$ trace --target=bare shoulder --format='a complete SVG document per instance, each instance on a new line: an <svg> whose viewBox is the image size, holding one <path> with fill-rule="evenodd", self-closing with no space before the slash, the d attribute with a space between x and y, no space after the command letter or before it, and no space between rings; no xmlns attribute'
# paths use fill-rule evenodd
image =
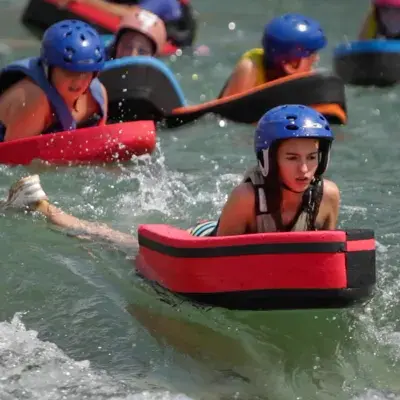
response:
<svg viewBox="0 0 400 400"><path fill-rule="evenodd" d="M254 190L251 184L249 183L242 182L232 190L230 197L236 198L238 202L243 203L249 203L254 202Z"/></svg>
<svg viewBox="0 0 400 400"><path fill-rule="evenodd" d="M255 68L254 69L255 66L252 60L248 58L242 58L237 64L234 70L234 75L237 77L247 76L253 72Z"/></svg>
<svg viewBox="0 0 400 400"><path fill-rule="evenodd" d="M46 95L42 89L32 81L28 79L23 79L15 84L6 91L2 97L2 102L9 108L14 110L18 110L26 108L31 110L36 109L46 108L50 108L48 99L47 99Z"/></svg>
<svg viewBox="0 0 400 400"><path fill-rule="evenodd" d="M241 183L233 189L228 198L228 199L223 208L219 220L219 225L217 233L218 236L226 236L244 234L254 218L254 191L249 183Z"/></svg>
<svg viewBox="0 0 400 400"><path fill-rule="evenodd" d="M20 118L24 115L33 115L37 113L44 114L50 114L50 107L49 102L45 94L40 87L28 79L23 79L15 84L6 91L1 98L1 108L2 119L7 125L14 122L15 118Z"/></svg>
<svg viewBox="0 0 400 400"><path fill-rule="evenodd" d="M338 205L340 201L340 191L337 185L332 181L325 179L324 180L324 181L323 199L333 205Z"/></svg>
<svg viewBox="0 0 400 400"><path fill-rule="evenodd" d="M30 79L26 78L18 82L10 88L10 92L14 94L14 93L20 96L23 95L25 99L29 99L33 102L36 101L47 100L46 95L42 89Z"/></svg>
<svg viewBox="0 0 400 400"><path fill-rule="evenodd" d="M254 203L255 199L254 190L251 184L242 182L232 190L225 204L224 209L233 212L240 214L244 214L254 209Z"/></svg>

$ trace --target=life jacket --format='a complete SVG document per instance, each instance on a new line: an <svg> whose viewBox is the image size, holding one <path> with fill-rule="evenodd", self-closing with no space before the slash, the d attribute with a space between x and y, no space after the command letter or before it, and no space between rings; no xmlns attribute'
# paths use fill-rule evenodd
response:
<svg viewBox="0 0 400 400"><path fill-rule="evenodd" d="M314 179L309 187L303 195L302 204L292 222L287 226L277 226L276 220L269 210L266 192L265 180L258 166L248 169L245 173L242 182L251 183L254 189L255 195L256 233L280 232L297 231L307 231L316 230L316 220L323 194L323 180L319 179ZM206 237L215 236L218 229L219 221L204 221L187 230L192 236L201 237Z"/></svg>
<svg viewBox="0 0 400 400"><path fill-rule="evenodd" d="M316 220L323 193L323 180L319 179L314 179L307 190L304 192L302 204L292 222L287 226L280 226L275 217L271 213L267 198L265 180L258 166L246 170L244 175L243 182L249 182L253 185L255 193L255 211L256 217L257 233L289 231L303 231L316 230Z"/></svg>
<svg viewBox="0 0 400 400"><path fill-rule="evenodd" d="M367 24L367 38L369 39L373 39L377 37L378 33L378 29L377 12L376 8L373 6L371 10L368 15Z"/></svg>
<svg viewBox="0 0 400 400"><path fill-rule="evenodd" d="M29 78L37 85L41 88L46 95L56 119L52 132L66 131L76 129L77 124L63 99L54 86L51 85L47 78L44 68L38 56L17 61L8 65L0 71L0 97L9 88L16 83L25 78ZM101 84L98 78L94 78L89 87L89 91L99 106L100 110L100 117L96 124L97 125L105 123L105 101ZM50 133L48 128L45 133ZM81 124L87 124L87 120ZM5 139L0 137L0 141Z"/></svg>
<svg viewBox="0 0 400 400"><path fill-rule="evenodd" d="M240 62L243 60L250 60L255 66L257 70L257 75L255 87L263 84L267 82L268 78L267 79L266 71L264 65L264 49L260 48L253 48L242 55L239 61Z"/></svg>
<svg viewBox="0 0 400 400"><path fill-rule="evenodd" d="M256 81L254 87L260 86L268 81L266 71L264 65L264 50L261 48L253 48L242 55L239 60L238 64L244 60L251 60L257 71L256 74ZM217 98L220 99L224 93L225 90L231 79L231 77L229 77L222 88Z"/></svg>

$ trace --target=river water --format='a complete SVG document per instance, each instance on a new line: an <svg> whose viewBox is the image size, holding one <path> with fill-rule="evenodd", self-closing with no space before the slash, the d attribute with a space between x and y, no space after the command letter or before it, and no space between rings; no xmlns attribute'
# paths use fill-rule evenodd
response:
<svg viewBox="0 0 400 400"><path fill-rule="evenodd" d="M0 214L0 399L69 399L157 400L218 399L318 400L337 399L400 399L399 273L398 269L400 220L399 153L398 142L400 128L398 88L368 89L348 87L349 125L335 128L336 138L328 176L339 185L342 195L340 228L374 228L378 242L377 256L378 284L375 296L367 305L347 310L258 312L237 312L220 309L199 309L187 303L167 304L133 273L132 259L105 244L82 242L50 228L42 218L21 213ZM0 167L0 194L5 196L11 183L23 175L40 171L42 182L52 201L76 216L108 223L121 230L135 234L138 224L162 222L188 227L200 218L215 218L228 193L254 159L252 151L252 127L206 117L197 123L175 130L160 130L157 150L154 155L113 167ZM330 69L332 49L335 44L355 36L369 2L358 0L321 2L316 0L229 1L193 0L200 15L198 43L209 45L212 54L207 57L172 57L166 61L177 75L189 102L193 104L216 97L239 55L247 49L258 45L263 24L274 15L288 11L298 11L319 19L328 32L329 46L322 54L321 67ZM35 54L38 48L18 21L23 2L1 2L0 31L3 42L14 46L5 57L9 59Z"/></svg>

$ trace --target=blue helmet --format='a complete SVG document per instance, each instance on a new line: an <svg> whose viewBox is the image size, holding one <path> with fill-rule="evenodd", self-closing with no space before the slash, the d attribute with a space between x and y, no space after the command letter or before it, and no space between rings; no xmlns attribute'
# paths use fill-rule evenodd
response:
<svg viewBox="0 0 400 400"><path fill-rule="evenodd" d="M62 68L66 70L77 72L98 72L102 70L105 62L105 51L103 43L98 34L89 24L76 20L65 20L54 24L45 31L42 41L40 58L45 64Z"/></svg>
<svg viewBox="0 0 400 400"><path fill-rule="evenodd" d="M317 176L322 175L328 166L331 143L334 138L328 122L324 116L312 108L302 105L283 105L274 108L265 113L258 123L255 133L254 142L255 150L262 174L266 177L268 176L270 159L269 151L272 145L278 141L293 138L313 138L320 139L319 149L320 153L319 164L315 174Z"/></svg>
<svg viewBox="0 0 400 400"><path fill-rule="evenodd" d="M300 14L289 13L273 19L265 26L262 41L263 46L267 62L274 64L284 61L288 61L310 56L313 53L325 47L327 42L325 35L320 24L316 21Z"/></svg>

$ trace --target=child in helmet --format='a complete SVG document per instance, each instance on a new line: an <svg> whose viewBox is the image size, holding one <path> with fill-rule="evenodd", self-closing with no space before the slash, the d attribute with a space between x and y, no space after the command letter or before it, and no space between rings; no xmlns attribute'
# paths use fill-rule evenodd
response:
<svg viewBox="0 0 400 400"><path fill-rule="evenodd" d="M109 56L111 59L132 56L159 56L166 43L167 36L164 23L158 16L145 10L133 11L122 18L119 27L118 31L115 36L114 40L109 49Z"/></svg>
<svg viewBox="0 0 400 400"><path fill-rule="evenodd" d="M227 236L251 233L323 230L335 230L338 216L340 195L338 187L331 181L322 178L328 164L331 144L333 135L326 119L319 113L311 108L301 105L282 105L274 108L265 114L259 122L255 132L255 151L258 164L246 172L242 181L231 193L223 208L219 221L204 222L189 230L193 236Z"/></svg>
<svg viewBox="0 0 400 400"><path fill-rule="evenodd" d="M377 38L396 39L400 39L400 0L373 0L372 6L367 15L362 26L359 36L359 40L368 40Z"/></svg>
<svg viewBox="0 0 400 400"><path fill-rule="evenodd" d="M102 70L105 60L105 52L103 44L97 32L88 24L75 20L65 20L57 23L48 28L44 34L42 41L40 57L31 58L15 62L4 68L0 74L0 141L10 141L42 134L76 129L76 127L104 124L107 118L107 94L104 87L97 78L98 73Z"/></svg>
<svg viewBox="0 0 400 400"><path fill-rule="evenodd" d="M78 2L88 4L122 18L134 12L140 11L141 9L155 14L165 23L168 39L172 44L178 47L182 47L191 46L194 42L197 26L191 5L189 0L56 0L60 7L64 7L70 2Z"/></svg>
<svg viewBox="0 0 400 400"><path fill-rule="evenodd" d="M243 54L224 88L220 97L224 97L240 93L254 88L267 82L292 74L311 71L314 63L319 59L318 52L326 46L326 37L319 23L312 19L302 15L290 13L274 18L265 26L262 41L262 48L255 48Z"/></svg>
<svg viewBox="0 0 400 400"><path fill-rule="evenodd" d="M333 136L327 121L320 113L308 107L300 105L283 105L275 108L267 112L260 121L255 132L255 149L258 165L247 171L241 184L234 188L222 210L219 222L209 222L201 224L188 231L195 236L225 236L255 233L286 231L331 230L336 228L339 209L340 193L335 183L322 178L328 164L331 144ZM72 231L76 236L87 239L101 238L130 250L137 245L137 241L130 235L116 231L108 226L82 220L67 214L48 202L48 198L41 186L39 175L24 177L11 187L5 207L38 210L54 224Z"/></svg>

